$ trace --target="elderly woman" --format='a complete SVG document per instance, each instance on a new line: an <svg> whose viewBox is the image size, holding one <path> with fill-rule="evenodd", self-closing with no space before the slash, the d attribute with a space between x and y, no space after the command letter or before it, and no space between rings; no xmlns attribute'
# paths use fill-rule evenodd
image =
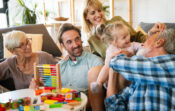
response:
<svg viewBox="0 0 175 111"><path fill-rule="evenodd" d="M0 63L0 80L4 80L9 78L13 78L15 87L15 89L18 89L29 88L30 84L31 81L34 76L33 65L34 63L43 64L56 64L57 62L57 60L52 57L53 56L45 52L32 52L31 44L29 39L27 38L25 33L21 31L13 31L6 33L4 38L5 40L5 47L13 54L14 54L13 56L8 58L4 61Z"/></svg>

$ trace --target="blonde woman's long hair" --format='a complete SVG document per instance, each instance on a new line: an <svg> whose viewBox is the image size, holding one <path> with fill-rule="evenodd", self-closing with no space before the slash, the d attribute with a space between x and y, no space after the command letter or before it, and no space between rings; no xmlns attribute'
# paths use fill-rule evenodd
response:
<svg viewBox="0 0 175 111"><path fill-rule="evenodd" d="M93 25L90 21L86 19L88 11L89 6L90 7L93 7L95 9L102 9L100 10L104 9L102 7L102 3L98 0L86 0L85 5L85 7L83 11L82 20L82 28L83 32L90 34L93 27Z"/></svg>

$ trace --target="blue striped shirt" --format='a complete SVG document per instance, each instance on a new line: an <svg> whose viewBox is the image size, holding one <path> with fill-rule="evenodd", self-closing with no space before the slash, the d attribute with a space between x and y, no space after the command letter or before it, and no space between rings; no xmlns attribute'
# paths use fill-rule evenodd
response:
<svg viewBox="0 0 175 111"><path fill-rule="evenodd" d="M116 72L118 72L122 74L122 76L128 80L132 81L132 84L128 87L124 89L121 93L114 95L105 100L105 105L107 110L114 111L119 110L140 111L144 110L149 111L174 111L175 109L175 55L164 55L156 57L152 57L148 58L139 56L134 56L130 58L129 58L122 54L113 58L110 62L110 67Z"/></svg>

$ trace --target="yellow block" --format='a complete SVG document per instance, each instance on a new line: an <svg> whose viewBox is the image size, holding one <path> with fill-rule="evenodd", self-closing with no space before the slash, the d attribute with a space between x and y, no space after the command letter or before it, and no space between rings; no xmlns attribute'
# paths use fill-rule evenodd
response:
<svg viewBox="0 0 175 111"><path fill-rule="evenodd" d="M62 88L61 91L63 93L67 93L68 92L72 90L69 88Z"/></svg>
<svg viewBox="0 0 175 111"><path fill-rule="evenodd" d="M54 104L54 103L59 101L54 100L45 100L44 103L49 104Z"/></svg>
<svg viewBox="0 0 175 111"><path fill-rule="evenodd" d="M31 111L29 109L31 108L28 106L24 106L24 111Z"/></svg>

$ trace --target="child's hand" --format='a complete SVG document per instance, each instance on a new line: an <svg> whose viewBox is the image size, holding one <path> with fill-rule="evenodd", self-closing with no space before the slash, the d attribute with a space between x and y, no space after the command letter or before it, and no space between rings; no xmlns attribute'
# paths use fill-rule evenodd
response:
<svg viewBox="0 0 175 111"><path fill-rule="evenodd" d="M120 54L121 54L120 50L119 52L116 52L112 53L106 62L105 66L106 65L109 65L110 60L114 57Z"/></svg>
<svg viewBox="0 0 175 111"><path fill-rule="evenodd" d="M124 54L128 57L130 57L134 55L128 51L124 50L122 50L121 49L120 54Z"/></svg>
<svg viewBox="0 0 175 111"><path fill-rule="evenodd" d="M95 28L95 35L101 40L102 40L102 36L105 28L105 24L102 23L102 24L97 25Z"/></svg>

